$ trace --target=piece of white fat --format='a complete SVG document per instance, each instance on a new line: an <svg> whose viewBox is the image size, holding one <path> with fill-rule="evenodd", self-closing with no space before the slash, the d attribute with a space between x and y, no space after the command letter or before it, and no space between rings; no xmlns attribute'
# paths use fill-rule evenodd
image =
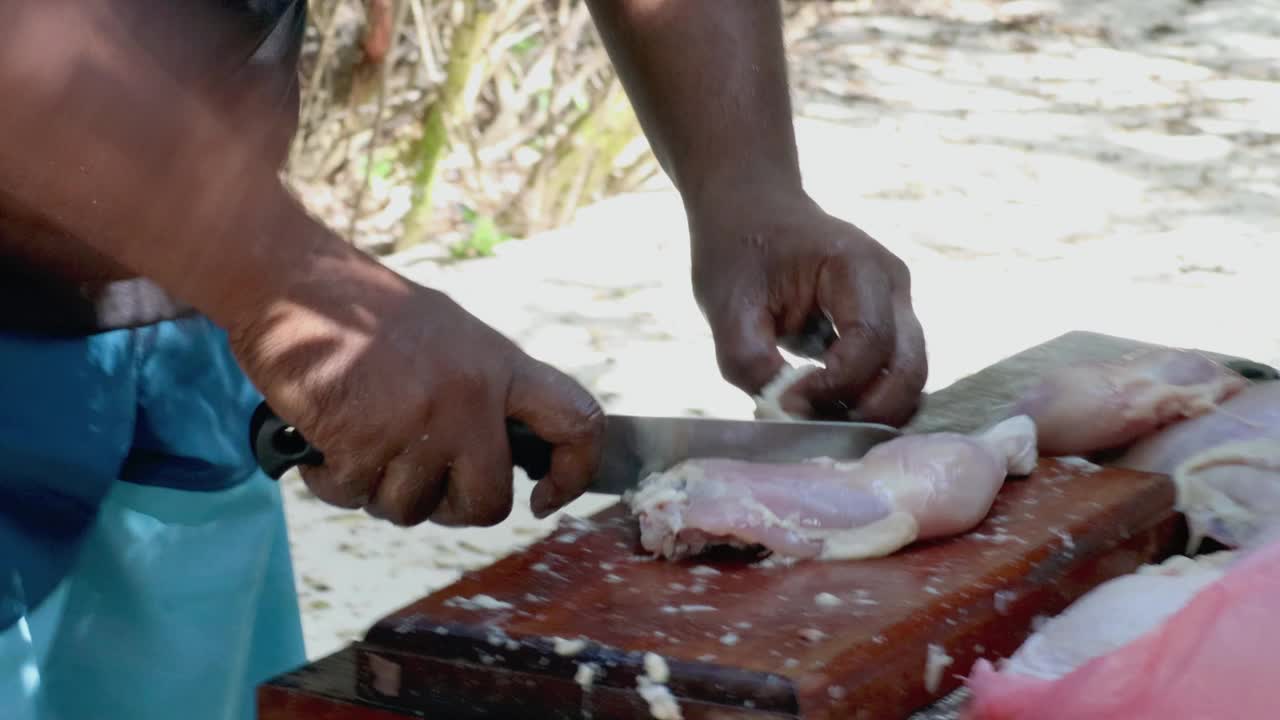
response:
<svg viewBox="0 0 1280 720"><path fill-rule="evenodd" d="M926 663L924 674L924 682L926 690L931 694L937 692L941 682L943 671L954 662L953 658L941 647L932 643L928 645Z"/></svg>
<svg viewBox="0 0 1280 720"><path fill-rule="evenodd" d="M842 600L838 597L830 593L823 592L816 595L814 599L815 604L821 607L825 607L829 608L838 606L842 604Z"/></svg>
<svg viewBox="0 0 1280 720"><path fill-rule="evenodd" d="M498 600L488 595L478 594L471 598L455 597L449 599L445 601L445 606L456 607L467 610L502 610L515 608L512 604Z"/></svg>
<svg viewBox="0 0 1280 720"><path fill-rule="evenodd" d="M553 639L554 645L554 652L559 655L568 657L575 656L583 651L586 647L587 641L581 638L569 639L556 637Z"/></svg>
<svg viewBox="0 0 1280 720"><path fill-rule="evenodd" d="M585 690L590 688L593 684L598 671L598 666L593 663L579 663L577 671L575 675L575 682Z"/></svg>
<svg viewBox="0 0 1280 720"><path fill-rule="evenodd" d="M700 576L717 576L721 574L720 571L713 567L706 565L697 565L689 571L692 574Z"/></svg>
<svg viewBox="0 0 1280 720"><path fill-rule="evenodd" d="M667 663L663 657L652 652L647 652L644 657L644 665L647 677L655 683L664 684L669 680L669 669Z"/></svg>
<svg viewBox="0 0 1280 720"><path fill-rule="evenodd" d="M809 642L819 642L827 637L826 633L816 628L803 628L798 631L799 636Z"/></svg>
<svg viewBox="0 0 1280 720"><path fill-rule="evenodd" d="M729 632L719 638L721 643L727 646L732 646L737 644L739 640L739 636L735 633Z"/></svg>
<svg viewBox="0 0 1280 720"><path fill-rule="evenodd" d="M812 372L819 369L817 365L808 364L797 366L786 366L763 388L755 399L756 408L754 413L756 418L762 420L793 420L798 419L789 414L781 407L780 400L782 396L790 386Z"/></svg>
<svg viewBox="0 0 1280 720"><path fill-rule="evenodd" d="M1064 456L1055 458L1060 463L1074 468L1083 473L1091 474L1101 471L1102 467L1082 457L1076 456Z"/></svg>
<svg viewBox="0 0 1280 720"><path fill-rule="evenodd" d="M664 605L659 610L665 614L712 612L716 610L715 606L691 604L678 605L680 606Z"/></svg>
<svg viewBox="0 0 1280 720"><path fill-rule="evenodd" d="M637 690L640 695L648 704L651 717L657 720L683 720L681 709L670 691L665 685L655 683L646 676L638 676L637 681Z"/></svg>
<svg viewBox="0 0 1280 720"><path fill-rule="evenodd" d="M1010 606L1017 598L1016 592L1007 590L999 590L994 593L993 598L993 606L997 614L1004 616L1009 614Z"/></svg>
<svg viewBox="0 0 1280 720"><path fill-rule="evenodd" d="M903 511L895 511L880 519L857 528L832 533L825 538L821 558L825 560L843 560L866 559L886 556L914 542L919 535L919 525L913 514Z"/></svg>

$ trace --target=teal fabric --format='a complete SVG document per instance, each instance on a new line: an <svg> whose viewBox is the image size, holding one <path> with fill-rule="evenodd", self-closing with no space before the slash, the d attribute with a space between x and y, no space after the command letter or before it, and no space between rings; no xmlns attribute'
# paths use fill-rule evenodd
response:
<svg viewBox="0 0 1280 720"><path fill-rule="evenodd" d="M15 720L240 720L252 717L255 685L305 662L299 613L279 488L258 471L248 450L247 425L259 396L237 367L222 332L200 317L76 339L54 340L0 334L0 715Z"/></svg>

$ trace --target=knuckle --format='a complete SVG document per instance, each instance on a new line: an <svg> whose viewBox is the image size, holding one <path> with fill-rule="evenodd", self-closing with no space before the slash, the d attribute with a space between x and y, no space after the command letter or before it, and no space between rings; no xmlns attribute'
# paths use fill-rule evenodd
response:
<svg viewBox="0 0 1280 720"><path fill-rule="evenodd" d="M928 373L926 364L922 362L910 366L901 373L903 385L911 392L917 393L923 388L927 381L927 377Z"/></svg>
<svg viewBox="0 0 1280 720"><path fill-rule="evenodd" d="M576 444L593 442L604 434L606 420L604 410L597 399L573 378L548 365L538 363L532 373L524 373L523 377L544 387L555 400L554 405L560 409L558 423L561 427L560 434L566 442Z"/></svg>
<svg viewBox="0 0 1280 720"><path fill-rule="evenodd" d="M893 253L886 251L884 263L888 273L894 281L895 285L899 284L909 286L910 280L910 271L909 267L903 260Z"/></svg>
<svg viewBox="0 0 1280 720"><path fill-rule="evenodd" d="M490 390L492 385L491 374L485 366L461 366L455 368L442 379L441 386L447 389L449 396L467 404L479 401L491 394Z"/></svg>
<svg viewBox="0 0 1280 720"><path fill-rule="evenodd" d="M858 352L865 352L868 348L877 349L887 354L894 344L894 331L890 324L880 321L875 321L865 318L861 318L843 327L842 335L855 342L849 347L856 347Z"/></svg>
<svg viewBox="0 0 1280 720"><path fill-rule="evenodd" d="M588 396L573 430L575 436L585 441L594 441L604 436L606 425L606 416L604 410L594 398Z"/></svg>
<svg viewBox="0 0 1280 720"><path fill-rule="evenodd" d="M719 342L717 346L717 363L722 376L730 383L749 392L756 392L766 384L776 372L773 354L762 349L748 349L731 342Z"/></svg>

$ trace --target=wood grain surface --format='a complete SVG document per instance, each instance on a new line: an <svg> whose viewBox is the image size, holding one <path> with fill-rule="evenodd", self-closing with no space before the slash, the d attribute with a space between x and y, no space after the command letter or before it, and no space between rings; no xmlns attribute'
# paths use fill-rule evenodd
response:
<svg viewBox="0 0 1280 720"><path fill-rule="evenodd" d="M546 718L650 716L635 691L647 651L662 656L670 671L669 688L692 718L702 716L691 707L807 718L900 718L955 688L975 658L1010 654L1029 632L1035 615L1055 613L1102 581L1131 570L1177 546L1173 486L1163 477L1049 461L1028 478L1007 483L986 520L973 533L873 560L768 566L739 559L693 563L658 562L640 553L635 524L620 506L599 514L588 527L563 527L557 534L417 602L377 623L358 647L362 696L408 711L449 709L476 718L534 703ZM932 688L925 682L930 645L952 661ZM584 662L599 668L592 686L584 690L573 679ZM581 651L569 656L557 652L557 637L586 641ZM600 706L616 697L632 699L634 708Z"/></svg>

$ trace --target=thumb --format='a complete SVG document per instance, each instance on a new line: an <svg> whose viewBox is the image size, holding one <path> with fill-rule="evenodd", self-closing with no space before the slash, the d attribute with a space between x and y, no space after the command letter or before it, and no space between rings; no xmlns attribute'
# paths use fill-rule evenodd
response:
<svg viewBox="0 0 1280 720"><path fill-rule="evenodd" d="M507 398L507 412L509 416L522 421L542 439L553 446L550 469L547 476L537 481L531 500L532 508L536 516L542 517L579 497L588 488L601 459L605 417L602 409L588 391L567 375L543 363L530 358L516 370Z"/></svg>
<svg viewBox="0 0 1280 720"><path fill-rule="evenodd" d="M726 380L748 394L755 395L782 370L786 363L778 349L774 319L763 307L751 307L741 312L731 313L712 320L711 326L719 369Z"/></svg>

